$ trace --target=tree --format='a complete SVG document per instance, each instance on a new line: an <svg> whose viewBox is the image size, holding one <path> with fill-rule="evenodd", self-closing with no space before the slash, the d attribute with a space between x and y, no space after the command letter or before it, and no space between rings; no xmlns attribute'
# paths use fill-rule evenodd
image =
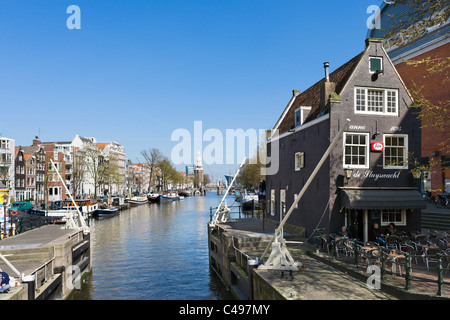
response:
<svg viewBox="0 0 450 320"><path fill-rule="evenodd" d="M141 155L143 156L147 163L147 165L150 171L150 176L148 190L152 190L153 180L155 172L156 174L157 169L157 165L164 157L160 150L156 148L151 148L153 149L143 150L141 151Z"/></svg>
<svg viewBox="0 0 450 320"><path fill-rule="evenodd" d="M100 155L99 158L98 172L99 180L99 184L103 185L103 189L107 184L109 193L111 193L111 189L112 185L120 185L123 181L123 177L120 173L118 164L117 159L114 155Z"/></svg>
<svg viewBox="0 0 450 320"><path fill-rule="evenodd" d="M418 117L421 121L421 128L428 128L433 131L438 132L442 140L437 143L438 150L443 154L448 154L450 151L450 132L448 126L448 120L450 117L450 100L442 97L433 96L424 94L423 89L427 81L439 81L444 88L448 87L448 82L450 81L449 70L450 65L448 54L438 56L430 56L423 59L413 59L404 61L408 65L419 69L418 71L423 74L423 78L412 82L408 87L411 94L414 99L413 107L416 108ZM429 35L430 28L439 27L443 25L448 21L450 14L449 0L422 1L424 0L396 0L393 6L404 6L408 9L402 11L403 13L396 16L390 15L394 25L387 32L385 36L385 40L401 38L396 44L403 47L416 43L419 39ZM428 171L433 172L439 167L443 168L441 160L433 159L426 165L421 164L419 160L412 157L410 161L413 167L412 171ZM435 38L442 35L439 29L435 29L431 37Z"/></svg>
<svg viewBox="0 0 450 320"><path fill-rule="evenodd" d="M261 169L263 165L257 156L246 161L237 178L237 182L246 187L258 188L260 183L264 178L261 174Z"/></svg>
<svg viewBox="0 0 450 320"><path fill-rule="evenodd" d="M101 179L99 172L99 163L100 151L98 147L95 143L88 143L84 145L79 151L80 155L84 157L85 169L85 178L90 178L90 181L88 180L94 187L94 197L97 198L97 190L99 186Z"/></svg>
<svg viewBox="0 0 450 320"><path fill-rule="evenodd" d="M73 158L73 169L72 173L73 181L73 190L75 195L77 195L81 194L81 183L82 183L86 173L86 165L84 157L77 151L76 151Z"/></svg>
<svg viewBox="0 0 450 320"><path fill-rule="evenodd" d="M405 46L409 44L414 43L422 37L428 34L429 28L443 25L449 19L450 13L450 8L448 0L435 0L431 1L415 0L397 0L391 5L402 7L402 6L407 7L399 16L389 15L393 21L393 25L390 30L385 30L387 33L385 37L387 39L396 38L401 32L403 39L401 45Z"/></svg>

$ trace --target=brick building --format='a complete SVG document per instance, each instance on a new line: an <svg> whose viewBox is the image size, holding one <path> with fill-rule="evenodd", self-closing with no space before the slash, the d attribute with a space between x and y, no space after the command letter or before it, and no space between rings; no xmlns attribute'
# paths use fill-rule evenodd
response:
<svg viewBox="0 0 450 320"><path fill-rule="evenodd" d="M404 45L406 38L403 31L393 38L385 39L384 46L398 72L409 89L420 88L424 97L435 105L450 100L450 92L448 88L448 82L444 82L445 74L430 74L426 63L411 65L404 61L409 60L420 61L424 60L437 62L449 58L450 46L450 25L448 20L445 24L429 28L429 33L412 44ZM431 190L438 193L445 191L450 192L450 126L439 130L431 123L427 123L425 115L422 121L422 164L431 166L431 172L427 171L423 172L422 186L423 190ZM385 36L385 30L389 30L393 23L392 18L413 10L411 8L401 5L393 5L384 3L380 10L380 21L381 29L373 29L368 31L367 38L381 38ZM449 119L448 101L446 108L442 108L442 119ZM425 114L427 111L424 107L421 112Z"/></svg>
<svg viewBox="0 0 450 320"><path fill-rule="evenodd" d="M329 234L338 232L346 225L354 237L364 241L368 240L370 228L377 222L383 229L390 223L395 223L399 229L407 232L421 229L421 209L425 207L425 202L419 192L410 169L414 168L407 160L408 154L413 153L420 156L421 148L421 137L420 122L411 110L412 99L382 45L382 39L367 39L365 50L329 74L328 63L324 63L326 76L301 93L296 90L273 129L280 133L272 135L267 144L268 155L272 157L278 152L279 167L276 173L266 175L266 188L267 218L279 221L288 212L300 191L308 180L333 139L350 118L350 124L336 144L301 199L287 223L304 229L306 238L311 236L316 228L326 228Z"/></svg>

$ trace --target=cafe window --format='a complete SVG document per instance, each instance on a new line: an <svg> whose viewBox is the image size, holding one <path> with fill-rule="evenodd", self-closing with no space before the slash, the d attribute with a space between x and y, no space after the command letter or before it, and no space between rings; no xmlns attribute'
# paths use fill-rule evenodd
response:
<svg viewBox="0 0 450 320"><path fill-rule="evenodd" d="M349 167L352 168L368 168L369 140L369 133L344 133L344 159L343 163L345 168Z"/></svg>
<svg viewBox="0 0 450 320"><path fill-rule="evenodd" d="M384 153L384 160L383 167L386 169L407 169L408 167L407 157L408 151L407 144L408 146L407 135L402 135L384 134L384 142L385 146Z"/></svg>
<svg viewBox="0 0 450 320"><path fill-rule="evenodd" d="M393 223L396 225L406 225L406 213L404 209L385 209L381 211L381 225L383 226L387 226L391 223Z"/></svg>
<svg viewBox="0 0 450 320"><path fill-rule="evenodd" d="M354 109L355 113L374 114L387 115L397 115L398 111L398 90L394 89L366 88L355 87L355 88Z"/></svg>

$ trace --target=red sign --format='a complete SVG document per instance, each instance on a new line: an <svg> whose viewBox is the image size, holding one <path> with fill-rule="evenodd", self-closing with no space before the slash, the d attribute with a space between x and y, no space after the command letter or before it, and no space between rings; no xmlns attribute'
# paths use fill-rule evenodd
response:
<svg viewBox="0 0 450 320"><path fill-rule="evenodd" d="M374 151L383 151L384 149L384 143L380 142L372 142L371 146L371 150Z"/></svg>

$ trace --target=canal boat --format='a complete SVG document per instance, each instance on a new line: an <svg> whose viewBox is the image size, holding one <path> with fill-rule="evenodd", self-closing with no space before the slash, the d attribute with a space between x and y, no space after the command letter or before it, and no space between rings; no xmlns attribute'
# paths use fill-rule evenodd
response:
<svg viewBox="0 0 450 320"><path fill-rule="evenodd" d="M160 194L148 194L147 197L148 201L153 203L157 203L160 202Z"/></svg>
<svg viewBox="0 0 450 320"><path fill-rule="evenodd" d="M245 189L244 191L241 195L240 201L242 209L245 210L251 210L257 206L258 202L258 195L254 193L247 193L247 191Z"/></svg>
<svg viewBox="0 0 450 320"><path fill-rule="evenodd" d="M54 218L63 218L67 216L69 212L72 212L73 214L77 214L77 208L74 206L71 206L67 207L62 207L58 209L41 210L33 209L27 211L27 213L32 215L36 215Z"/></svg>
<svg viewBox="0 0 450 320"><path fill-rule="evenodd" d="M118 208L110 207L106 208L101 208L97 209L97 215L100 216L111 216L115 215L118 211Z"/></svg>
<svg viewBox="0 0 450 320"><path fill-rule="evenodd" d="M13 202L9 208L10 211L13 210L19 211L26 212L29 210L33 209L33 206L31 202L28 202L25 201L21 202Z"/></svg>
<svg viewBox="0 0 450 320"><path fill-rule="evenodd" d="M74 200L80 211L85 215L91 215L95 213L95 212L98 208L98 204L96 200L88 199L77 199L75 200ZM55 201L51 203L49 207L50 211L57 210L68 207L73 207L73 202L70 200L66 200L62 201Z"/></svg>
<svg viewBox="0 0 450 320"><path fill-rule="evenodd" d="M164 194L160 195L160 202L172 202L176 200L179 200L179 197L176 195L170 194L166 193L168 194Z"/></svg>
<svg viewBox="0 0 450 320"><path fill-rule="evenodd" d="M136 206L141 205L147 203L148 203L148 201L147 197L143 196L135 196L131 198L126 200L126 202L130 203L131 206Z"/></svg>

